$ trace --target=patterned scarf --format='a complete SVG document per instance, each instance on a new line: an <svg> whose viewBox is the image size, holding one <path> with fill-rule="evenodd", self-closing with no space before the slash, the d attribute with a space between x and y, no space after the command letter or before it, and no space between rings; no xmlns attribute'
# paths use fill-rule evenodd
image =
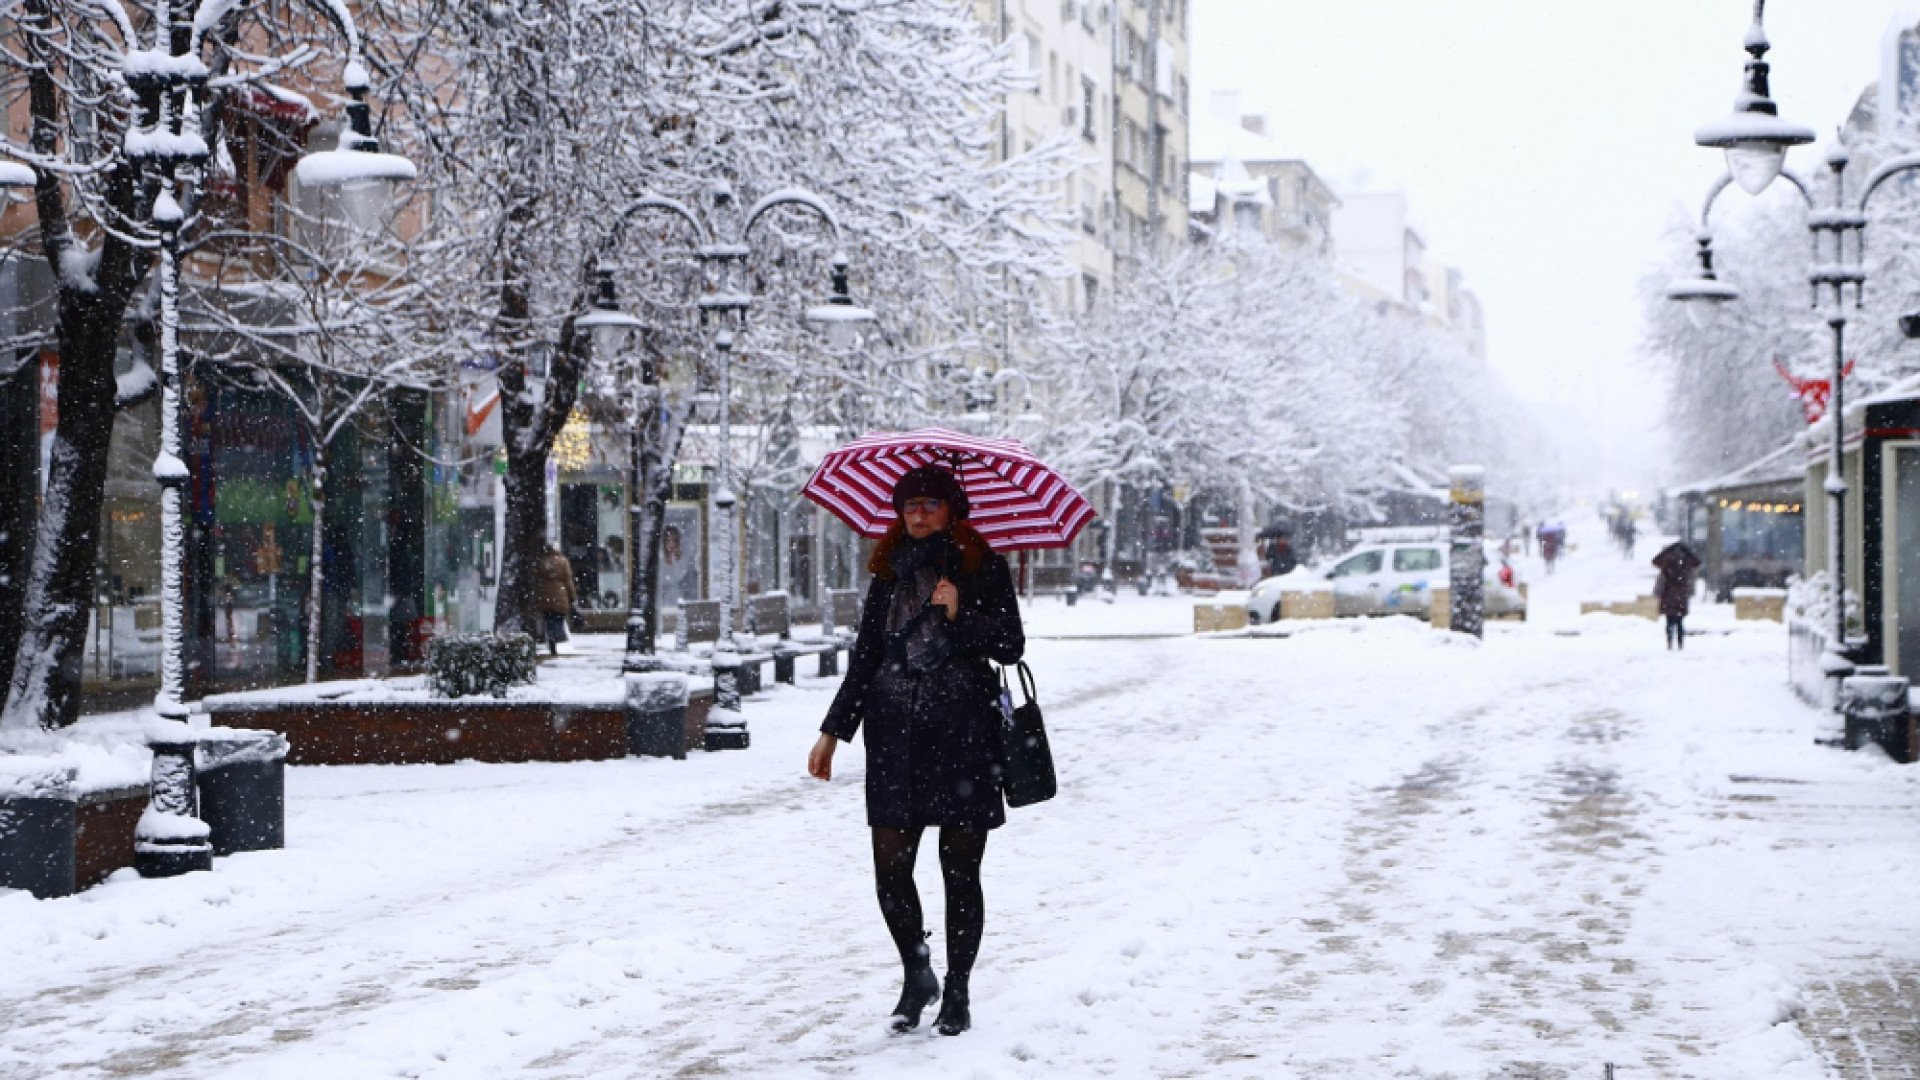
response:
<svg viewBox="0 0 1920 1080"><path fill-rule="evenodd" d="M931 596L942 576L951 577L950 567L957 564L959 553L948 534L943 532L918 541L905 537L890 560L896 579L887 615L886 634L888 656L896 662L903 663L912 674L923 674L937 669L945 663L953 651L945 631L944 611L930 603Z"/></svg>

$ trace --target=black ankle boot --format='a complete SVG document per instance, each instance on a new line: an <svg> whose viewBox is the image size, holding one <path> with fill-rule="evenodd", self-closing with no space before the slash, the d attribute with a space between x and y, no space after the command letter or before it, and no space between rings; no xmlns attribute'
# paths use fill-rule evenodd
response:
<svg viewBox="0 0 1920 1080"><path fill-rule="evenodd" d="M940 981L930 964L907 970L902 994L892 1014L892 1030L899 1032L911 1031L919 1026L921 1015L927 1006L941 998L942 992Z"/></svg>
<svg viewBox="0 0 1920 1080"><path fill-rule="evenodd" d="M969 994L967 976L949 976L945 996L935 1022L935 1030L942 1036L955 1036L970 1029L971 1024Z"/></svg>

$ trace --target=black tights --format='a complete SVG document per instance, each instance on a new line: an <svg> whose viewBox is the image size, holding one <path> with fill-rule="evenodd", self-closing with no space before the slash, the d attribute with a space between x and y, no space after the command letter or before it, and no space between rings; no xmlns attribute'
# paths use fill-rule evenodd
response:
<svg viewBox="0 0 1920 1080"><path fill-rule="evenodd" d="M939 836L939 853L947 902L947 954L949 982L957 976L964 985L977 956L984 928L984 903L980 874L988 832L942 827ZM910 970L928 963L922 908L913 875L923 829L872 828L877 891L880 907L903 962Z"/></svg>

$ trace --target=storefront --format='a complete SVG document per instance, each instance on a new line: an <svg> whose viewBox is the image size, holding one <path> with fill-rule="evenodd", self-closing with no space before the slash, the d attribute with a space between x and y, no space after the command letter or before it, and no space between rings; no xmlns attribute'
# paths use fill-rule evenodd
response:
<svg viewBox="0 0 1920 1080"><path fill-rule="evenodd" d="M1801 571L1806 558L1805 453L1797 441L1730 474L1671 492L1682 504L1681 536L1703 559L1701 576L1710 594L1722 601L1730 600L1733 589L1756 587L1780 588Z"/></svg>
<svg viewBox="0 0 1920 1080"><path fill-rule="evenodd" d="M189 696L299 681L304 677L313 535L312 447L289 401L203 367L188 380L183 406L183 450L192 475L186 494L185 657ZM323 524L319 668L323 677L403 671L423 661L426 640L446 629L456 602L449 584L474 575L481 550L461 541L457 471L433 464L441 443L437 401L423 392L395 389L344 428L329 449L327 516ZM87 706L121 707L150 695L157 685L161 646L159 500L151 469L158 448L159 402L156 397L116 416L101 523L96 592L82 669ZM57 363L35 363L38 382L57 378ZM39 462L30 458L25 474L38 484Z"/></svg>
<svg viewBox="0 0 1920 1080"><path fill-rule="evenodd" d="M1843 544L1849 593L1858 598L1850 613L1851 633L1860 644L1851 652L1857 663L1888 665L1894 675L1920 679L1920 380L1913 380L1856 403L1846 411L1842 474L1848 484ZM1806 509L1806 574L1813 575L1827 570L1829 509L1825 487L1830 455L1826 437L1816 435L1808 449L1800 498Z"/></svg>

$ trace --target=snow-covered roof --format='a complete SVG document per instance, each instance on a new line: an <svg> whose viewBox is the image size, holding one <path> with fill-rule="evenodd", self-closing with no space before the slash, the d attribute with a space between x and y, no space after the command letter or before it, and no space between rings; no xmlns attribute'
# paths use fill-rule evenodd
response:
<svg viewBox="0 0 1920 1080"><path fill-rule="evenodd" d="M1850 404L1848 408L1849 415L1870 405L1885 404L1910 400L1920 396L1920 374L1907 379L1901 380L1875 393Z"/></svg>
<svg viewBox="0 0 1920 1080"><path fill-rule="evenodd" d="M1220 166L1220 173L1216 183L1217 191L1236 203L1250 202L1263 206L1272 206L1272 199L1265 183L1253 177L1240 159L1228 158Z"/></svg>
<svg viewBox="0 0 1920 1080"><path fill-rule="evenodd" d="M1188 194L1189 214L1211 214L1215 209L1217 197L1217 186L1211 178L1201 173L1194 172L1189 175Z"/></svg>
<svg viewBox="0 0 1920 1080"><path fill-rule="evenodd" d="M1269 137L1255 133L1236 123L1230 123L1212 116L1196 114L1190 119L1188 153L1190 161L1213 164L1232 158L1249 163L1303 161L1303 155L1288 149Z"/></svg>
<svg viewBox="0 0 1920 1080"><path fill-rule="evenodd" d="M1729 473L1710 479L1672 489L1672 494L1677 496L1698 495L1730 488L1803 480L1806 472L1805 454L1800 437L1796 437L1786 445Z"/></svg>
<svg viewBox="0 0 1920 1080"><path fill-rule="evenodd" d="M1446 483L1428 475L1423 475L1418 469L1401 462L1388 463L1387 471L1399 486L1389 489L1424 494L1429 494L1446 488Z"/></svg>

